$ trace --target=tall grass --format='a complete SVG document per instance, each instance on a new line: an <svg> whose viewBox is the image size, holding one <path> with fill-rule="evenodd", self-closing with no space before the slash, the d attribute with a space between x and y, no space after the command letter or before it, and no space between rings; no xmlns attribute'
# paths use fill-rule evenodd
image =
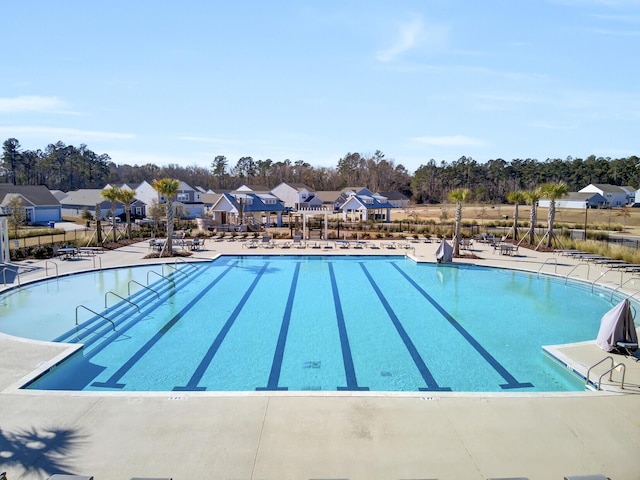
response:
<svg viewBox="0 0 640 480"><path fill-rule="evenodd" d="M574 240L569 242L568 248L579 250L586 252L609 257L618 260L622 260L636 264L640 264L640 253L637 249L609 243L592 240Z"/></svg>

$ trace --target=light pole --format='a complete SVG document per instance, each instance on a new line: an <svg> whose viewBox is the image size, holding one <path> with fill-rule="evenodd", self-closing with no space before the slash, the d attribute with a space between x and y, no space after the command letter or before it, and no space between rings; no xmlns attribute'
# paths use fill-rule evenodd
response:
<svg viewBox="0 0 640 480"><path fill-rule="evenodd" d="M585 200L585 214L584 233L584 239L586 242L587 238L587 217L589 205L589 201L587 200Z"/></svg>

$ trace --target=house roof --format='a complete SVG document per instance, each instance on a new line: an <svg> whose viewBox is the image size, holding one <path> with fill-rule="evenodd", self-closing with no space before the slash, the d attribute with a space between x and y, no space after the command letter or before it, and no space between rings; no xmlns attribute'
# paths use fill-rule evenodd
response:
<svg viewBox="0 0 640 480"><path fill-rule="evenodd" d="M248 192L257 193L265 193L270 192L269 188L263 185L251 184L244 184L239 187L234 192L244 193Z"/></svg>
<svg viewBox="0 0 640 480"><path fill-rule="evenodd" d="M35 206L57 206L61 204L52 193L43 185L22 185L0 184L0 203L3 203L6 195L9 194L18 194L31 204Z"/></svg>
<svg viewBox="0 0 640 480"><path fill-rule="evenodd" d="M239 211L240 207L239 198L250 198L251 202L243 203L242 207L244 212L267 212L284 211L285 208L275 195L267 194L243 193L235 195L229 193L221 194L221 198L215 204L213 209L215 210L215 206L224 199L232 205L233 205L235 209ZM264 202L271 198L277 201L273 204Z"/></svg>
<svg viewBox="0 0 640 480"><path fill-rule="evenodd" d="M381 195L385 197L389 200L409 200L409 198L401 192L392 191L390 192L380 192L380 196Z"/></svg>
<svg viewBox="0 0 640 480"><path fill-rule="evenodd" d="M314 189L313 189L305 184L301 183L285 183L289 186L299 191L304 190L306 190L310 192L314 192Z"/></svg>
<svg viewBox="0 0 640 480"><path fill-rule="evenodd" d="M111 202L102 197L102 189L82 189L74 191L68 192L68 195L60 201L60 205L87 206L92 207L97 204L110 206ZM116 202L117 206L122 206L122 202Z"/></svg>
<svg viewBox="0 0 640 480"><path fill-rule="evenodd" d="M330 203L332 204L336 202L342 193L341 191L317 191L315 194L316 197L324 203Z"/></svg>
<svg viewBox="0 0 640 480"><path fill-rule="evenodd" d="M376 195L351 195L341 204L340 209L343 209L347 206L352 206L354 202L360 205L368 210L374 209L378 209L397 208L391 204L387 201L382 201L381 197Z"/></svg>
<svg viewBox="0 0 640 480"><path fill-rule="evenodd" d="M580 201L584 202L588 200L592 200L596 196L600 197L603 201L607 200L600 194L596 192L570 192L559 200L566 201ZM546 197L545 200L549 200Z"/></svg>
<svg viewBox="0 0 640 480"><path fill-rule="evenodd" d="M609 184L592 184L589 186L592 186L600 190L605 193L618 193L616 194L624 193L626 194L625 190L618 186ZM587 188L589 187L584 187Z"/></svg>

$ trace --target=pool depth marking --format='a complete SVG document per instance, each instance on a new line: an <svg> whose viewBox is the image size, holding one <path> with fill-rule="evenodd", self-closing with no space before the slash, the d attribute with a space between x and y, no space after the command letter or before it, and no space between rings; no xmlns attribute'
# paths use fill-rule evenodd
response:
<svg viewBox="0 0 640 480"><path fill-rule="evenodd" d="M532 383L527 382L521 383L507 371L505 367L501 364L465 329L432 297L405 272L394 262L390 262L393 267L427 300L433 305L436 309L468 342L492 367L507 383L498 385L503 389L528 388L535 387Z"/></svg>
<svg viewBox="0 0 640 480"><path fill-rule="evenodd" d="M328 261L328 265L330 276L335 308L343 359L344 366L347 383L347 387L337 387L337 390L360 391L368 391L369 387L362 387L358 386L357 378L347 331L338 288L332 263Z"/></svg>
<svg viewBox="0 0 640 480"><path fill-rule="evenodd" d="M276 347L268 382L267 387L257 387L256 391L269 390L288 390L288 387L278 387L286 343L296 291L301 263L297 262L290 288L286 306Z"/></svg>
<svg viewBox="0 0 640 480"><path fill-rule="evenodd" d="M161 339L192 307L228 273L236 266L237 261L228 266L225 270L200 292L179 312L170 320L155 334L128 360L105 382L93 382L92 385L97 387L114 388L125 388L124 384L118 383L118 380L124 375Z"/></svg>
<svg viewBox="0 0 640 480"><path fill-rule="evenodd" d="M422 391L451 391L450 387L440 387L431 373L411 339L393 310L382 293L380 289L366 267L363 262L358 262L386 311L405 345L428 388L421 387L417 390Z"/></svg>
<svg viewBox="0 0 640 480"><path fill-rule="evenodd" d="M205 355L186 386L177 386L172 389L175 391L206 391L207 387L197 387L199 383L232 326L244 307L258 283L269 266L270 262L266 262L262 267L236 307L225 323L209 349Z"/></svg>

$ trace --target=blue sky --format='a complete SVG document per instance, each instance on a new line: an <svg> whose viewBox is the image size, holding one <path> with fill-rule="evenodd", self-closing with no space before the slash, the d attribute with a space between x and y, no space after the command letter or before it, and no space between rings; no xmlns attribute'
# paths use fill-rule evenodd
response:
<svg viewBox="0 0 640 480"><path fill-rule="evenodd" d="M377 149L411 172L431 159L453 162L464 155L481 162L491 159L584 157L592 155L616 158L640 154L640 0L561 0L269 1L125 1L28 0L4 3L0 42L0 140L16 137L24 149L45 148L48 143L85 144L96 153L108 153L115 163L196 166L208 167L216 155L225 155L232 166L243 155L259 160L305 160L314 166L334 166L348 151L372 155Z"/></svg>

